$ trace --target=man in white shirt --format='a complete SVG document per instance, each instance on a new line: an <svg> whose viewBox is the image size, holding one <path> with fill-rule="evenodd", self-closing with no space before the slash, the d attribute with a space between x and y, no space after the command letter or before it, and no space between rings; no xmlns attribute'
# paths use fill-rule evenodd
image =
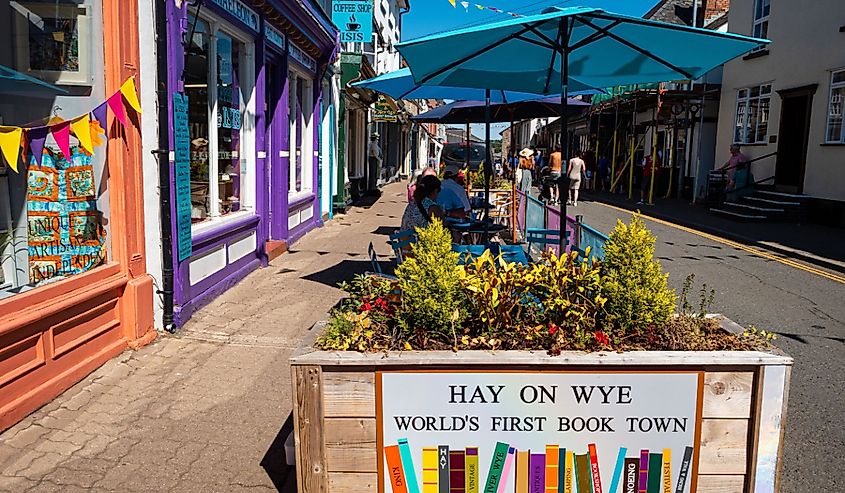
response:
<svg viewBox="0 0 845 493"><path fill-rule="evenodd" d="M459 165L451 164L445 168L443 181L441 183L441 190L437 198L437 202L447 216L463 218L469 217L471 210L471 206L465 188L455 181L460 171Z"/></svg>
<svg viewBox="0 0 845 493"><path fill-rule="evenodd" d="M368 191L377 191L378 180L381 168L382 158L382 152L378 143L379 135L376 131L371 135L367 153L368 157L369 170L368 179Z"/></svg>

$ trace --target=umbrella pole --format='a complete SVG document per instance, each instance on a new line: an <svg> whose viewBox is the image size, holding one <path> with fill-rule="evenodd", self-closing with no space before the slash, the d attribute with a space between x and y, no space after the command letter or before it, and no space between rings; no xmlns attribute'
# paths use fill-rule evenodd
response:
<svg viewBox="0 0 845 493"><path fill-rule="evenodd" d="M511 219L512 227L512 240L515 245L517 241L517 209L516 176L516 170L517 166L514 163L512 158L515 156L514 149L514 120L513 111L511 108L510 113L510 136L508 164L510 169L512 185L512 194L511 207L512 215Z"/></svg>
<svg viewBox="0 0 845 493"><path fill-rule="evenodd" d="M470 123L466 123L466 144L465 148L466 158L466 162L465 185L467 190L468 196L471 192L472 182L471 178L470 157L470 153L471 127Z"/></svg>
<svg viewBox="0 0 845 493"><path fill-rule="evenodd" d="M565 36L562 36L563 46L561 57L561 142L563 153L562 174L560 180L563 190L564 193L569 193L569 182L568 169L570 158L570 152L568 134L568 119L569 115L568 94L568 69L569 51L568 47L571 27L567 20ZM567 242L566 234L567 226L567 201L560 198L559 243L559 256L565 255Z"/></svg>
<svg viewBox="0 0 845 493"><path fill-rule="evenodd" d="M489 240L489 218L490 209L487 207L489 203L490 187L492 170L491 131L491 93L490 89L485 89L485 143L486 151L484 169L484 180L485 184L484 197L485 212L484 243L487 244Z"/></svg>

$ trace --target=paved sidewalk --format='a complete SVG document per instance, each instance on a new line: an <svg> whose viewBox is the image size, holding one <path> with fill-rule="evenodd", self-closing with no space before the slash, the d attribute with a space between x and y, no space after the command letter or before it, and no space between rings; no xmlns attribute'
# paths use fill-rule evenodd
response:
<svg viewBox="0 0 845 493"><path fill-rule="evenodd" d="M801 224L778 222L754 223L739 222L709 213L707 207L700 205L692 205L687 200L669 199L655 199L655 205L637 205L635 200L630 202L625 195L596 192L583 193L582 201L597 201L630 210L640 210L644 214L726 238L748 245L768 250L834 271L845 273L845 250L842 246L845 242L845 228L838 228L809 223ZM568 214L577 214L577 209L571 209Z"/></svg>
<svg viewBox="0 0 845 493"><path fill-rule="evenodd" d="M295 491L295 473L285 465L284 440L292 428L289 356L306 333L342 296L335 283L356 273L371 270L366 248L371 240L385 261L391 254L385 238L399 224L404 207L405 188L400 183L385 187L383 197L369 209L355 208L307 235L268 267L255 272L198 313L177 336L162 336L154 343L136 352L126 351L50 403L0 435L0 492L92 491L192 491L215 492L260 491Z"/></svg>

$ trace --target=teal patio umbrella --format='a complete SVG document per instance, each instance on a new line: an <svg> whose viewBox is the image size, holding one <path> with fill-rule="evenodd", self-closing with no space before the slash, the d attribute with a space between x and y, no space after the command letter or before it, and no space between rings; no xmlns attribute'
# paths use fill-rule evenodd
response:
<svg viewBox="0 0 845 493"><path fill-rule="evenodd" d="M432 35L397 44L397 48L407 62L416 82L420 84L505 90L561 95L562 137L566 135L568 116L568 94L573 80L589 87L598 87L677 80L696 80L715 67L765 44L767 40L653 21L606 12L600 9L585 7L564 8L553 7L539 14ZM562 143L567 163L570 154L568 137ZM561 220L561 249L565 246L565 221ZM491 166L488 130L488 151L487 168ZM565 205L561 205L561 218L566 217ZM490 169L485 169L489 181Z"/></svg>

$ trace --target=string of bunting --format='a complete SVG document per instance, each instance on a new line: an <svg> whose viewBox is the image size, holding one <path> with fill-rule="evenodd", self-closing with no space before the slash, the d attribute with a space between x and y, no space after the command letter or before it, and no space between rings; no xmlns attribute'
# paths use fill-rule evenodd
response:
<svg viewBox="0 0 845 493"><path fill-rule="evenodd" d="M524 15L504 10L495 7L472 3L465 1L461 1L460 4L467 12L471 4L479 10L489 10L498 13L506 14L510 15L514 17L522 17ZM457 0L447 0L453 8L457 8Z"/></svg>
<svg viewBox="0 0 845 493"><path fill-rule="evenodd" d="M129 77L120 88L104 102L89 112L68 120L55 117L51 118L46 126L30 127L0 126L0 150L11 169L18 173L18 160L20 156L26 164L28 151L34 157L36 164L41 165L44 149L48 135L52 135L62 154L69 160L71 159L70 143L71 134L76 137L80 147L92 155L95 147L104 144L107 140L107 118L109 109L122 125L127 126L126 107L141 115L141 108L136 89L134 77Z"/></svg>

